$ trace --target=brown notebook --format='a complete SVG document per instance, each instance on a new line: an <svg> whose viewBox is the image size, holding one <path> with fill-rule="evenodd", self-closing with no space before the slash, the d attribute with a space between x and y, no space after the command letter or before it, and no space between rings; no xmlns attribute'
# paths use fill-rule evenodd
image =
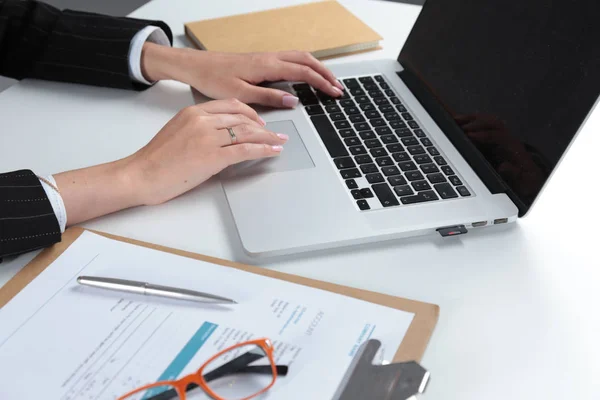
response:
<svg viewBox="0 0 600 400"><path fill-rule="evenodd" d="M284 273L255 266L251 266L184 251L146 243L101 232L91 231L100 235L117 240L207 262L237 269L277 279L283 280L332 292L415 314L399 348L395 354L393 361L420 361L423 355L438 319L439 309L437 305L392 296L324 282ZM53 262L85 231L81 228L71 227L64 232L61 242L43 251L10 280L5 286L0 288L0 308L6 304Z"/></svg>
<svg viewBox="0 0 600 400"><path fill-rule="evenodd" d="M323 58L376 49L382 37L336 1L322 1L312 3L214 19L184 23L187 37L201 49L213 51L232 52L264 52L294 50L308 51L318 58Z"/></svg>

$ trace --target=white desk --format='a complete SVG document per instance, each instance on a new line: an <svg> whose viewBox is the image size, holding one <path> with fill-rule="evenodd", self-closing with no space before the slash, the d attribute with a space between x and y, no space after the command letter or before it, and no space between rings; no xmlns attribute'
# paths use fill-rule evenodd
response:
<svg viewBox="0 0 600 400"><path fill-rule="evenodd" d="M600 262L594 249L600 217L597 206L598 182L594 172L600 140L600 112L596 109L530 215L514 226L497 227L445 241L437 238L421 239L327 252L278 261L265 265L285 272L439 304L441 308L440 320L422 364L432 372L432 380L424 399L467 400L526 399L600 399L600 319L597 307L600 302ZM162 83L143 93L29 81L16 85L0 95L0 171L29 167L43 175L124 157L147 142L178 109L193 103L189 88L177 83ZM165 205L130 210L88 222L84 226L116 234L229 259L244 261L219 182L213 181ZM181 0L155 0L133 13L133 17L163 19L173 28L177 46L185 45L182 22L270 8L300 2L296 0L213 1ZM390 2L358 0L341 2L386 38L383 51L329 61L335 63L351 59L390 57L395 58L421 8ZM34 256L30 254L0 265L0 286Z"/></svg>

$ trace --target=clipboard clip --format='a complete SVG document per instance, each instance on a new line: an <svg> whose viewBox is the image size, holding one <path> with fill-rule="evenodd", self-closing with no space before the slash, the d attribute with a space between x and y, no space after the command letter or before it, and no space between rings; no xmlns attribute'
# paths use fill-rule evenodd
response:
<svg viewBox="0 0 600 400"><path fill-rule="evenodd" d="M419 394L423 393L429 380L430 373L415 361L396 363L381 365L374 364L374 359L381 345L380 340L370 339L360 346L332 400L403 400L414 399Z"/></svg>

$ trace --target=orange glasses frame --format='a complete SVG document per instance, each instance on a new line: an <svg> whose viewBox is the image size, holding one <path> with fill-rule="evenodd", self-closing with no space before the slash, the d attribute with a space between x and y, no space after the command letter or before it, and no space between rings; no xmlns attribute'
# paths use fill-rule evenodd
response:
<svg viewBox="0 0 600 400"><path fill-rule="evenodd" d="M238 347L249 345L256 345L263 349L269 360L271 365L273 376L272 382L263 390L240 400L248 400L258 396L271 388L275 383L277 376L277 368L273 356L273 347L271 341L267 338L260 338L254 340L243 342L227 348L216 354L204 363L196 372L183 377L177 380L171 381L162 381L140 387L118 398L118 400L125 400L129 397L135 394L155 387L164 386L171 386L177 391L180 400L186 400L186 389L189 384L193 383L198 385L203 391L216 400L231 400L220 397L210 389L203 376L203 371L206 366L222 355Z"/></svg>

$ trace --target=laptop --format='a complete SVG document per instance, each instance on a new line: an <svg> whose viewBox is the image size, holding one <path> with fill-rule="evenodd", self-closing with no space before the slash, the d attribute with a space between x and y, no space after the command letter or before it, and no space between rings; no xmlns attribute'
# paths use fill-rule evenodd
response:
<svg viewBox="0 0 600 400"><path fill-rule="evenodd" d="M297 95L301 103L295 110L259 110L269 129L291 137L278 158L234 165L221 174L222 184L244 252L256 257L268 257L424 235L453 236L500 224L513 223L528 213L594 107L600 92L600 54L598 50L600 2L535 0L510 2L453 0L427 0L396 60L390 59L337 64L330 68L346 88L343 98L332 98L300 82L280 82L271 85Z"/></svg>

